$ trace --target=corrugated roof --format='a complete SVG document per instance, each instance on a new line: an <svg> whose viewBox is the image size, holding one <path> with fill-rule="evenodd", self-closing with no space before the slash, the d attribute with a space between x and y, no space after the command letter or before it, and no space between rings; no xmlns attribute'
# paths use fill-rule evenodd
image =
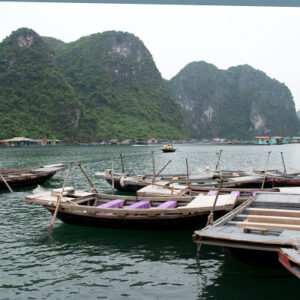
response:
<svg viewBox="0 0 300 300"><path fill-rule="evenodd" d="M24 137L13 137L15 138L5 140L5 142L17 142L26 141L30 141L35 142L36 140L31 139Z"/></svg>

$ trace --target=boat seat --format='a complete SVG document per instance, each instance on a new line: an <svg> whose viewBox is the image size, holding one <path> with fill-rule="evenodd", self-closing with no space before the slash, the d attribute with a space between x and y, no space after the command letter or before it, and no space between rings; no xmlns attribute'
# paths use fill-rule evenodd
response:
<svg viewBox="0 0 300 300"><path fill-rule="evenodd" d="M140 200L142 201L136 202L126 207L126 209L148 209L152 206L151 205L150 201L144 200ZM131 216L135 214L129 214Z"/></svg>
<svg viewBox="0 0 300 300"><path fill-rule="evenodd" d="M150 201L145 200L141 200L141 201L136 202L126 207L126 209L147 209L151 207L151 205Z"/></svg>
<svg viewBox="0 0 300 300"><path fill-rule="evenodd" d="M175 201L169 200L171 201L167 201L163 203L156 207L154 208L158 209L162 209L175 208L177 207L177 201Z"/></svg>
<svg viewBox="0 0 300 300"><path fill-rule="evenodd" d="M119 199L114 199L116 200L112 200L103 204L97 206L97 207L102 208L121 208L124 204L125 200ZM108 213L102 212L97 213L100 214L106 214Z"/></svg>
<svg viewBox="0 0 300 300"><path fill-rule="evenodd" d="M125 200L119 199L114 199L116 200L112 200L103 204L97 206L97 207L106 208L121 208L124 204Z"/></svg>
<svg viewBox="0 0 300 300"><path fill-rule="evenodd" d="M231 194L237 195L237 198L240 198L240 191L231 191Z"/></svg>
<svg viewBox="0 0 300 300"><path fill-rule="evenodd" d="M210 191L206 194L212 196L214 195L217 195L218 191L216 190L208 190Z"/></svg>

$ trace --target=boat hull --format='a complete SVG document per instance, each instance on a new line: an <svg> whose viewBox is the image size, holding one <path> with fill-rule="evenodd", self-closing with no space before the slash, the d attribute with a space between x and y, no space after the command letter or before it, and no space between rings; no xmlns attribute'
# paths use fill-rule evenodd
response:
<svg viewBox="0 0 300 300"><path fill-rule="evenodd" d="M194 229L200 226L205 226L207 219L207 215L190 216L182 218L168 218L164 219L154 218L138 218L134 219L126 218L106 218L78 215L59 211L57 217L65 223L73 225L86 226L92 227L113 228L123 229L146 230L181 230ZM52 214L54 212L50 210Z"/></svg>
<svg viewBox="0 0 300 300"><path fill-rule="evenodd" d="M278 252L276 251L265 251L261 250L245 249L241 248L225 247L225 252L226 252L233 257L238 260L244 263L256 266L263 267L276 268L280 268L281 266L278 260Z"/></svg>
<svg viewBox="0 0 300 300"><path fill-rule="evenodd" d="M142 188L146 187L148 185L138 184L140 185L134 184L124 184L122 185L119 179L115 179L114 182L114 188L121 192L135 192ZM107 181L111 186L112 184L112 180L107 179Z"/></svg>
<svg viewBox="0 0 300 300"><path fill-rule="evenodd" d="M6 179L6 180L10 187L15 188L31 186L36 186L34 185L42 184L48 180L52 177L53 177L56 172L52 172L44 174L39 174L31 175L27 177L22 178ZM7 186L5 185L4 181L0 179L0 189L3 190L7 190Z"/></svg>

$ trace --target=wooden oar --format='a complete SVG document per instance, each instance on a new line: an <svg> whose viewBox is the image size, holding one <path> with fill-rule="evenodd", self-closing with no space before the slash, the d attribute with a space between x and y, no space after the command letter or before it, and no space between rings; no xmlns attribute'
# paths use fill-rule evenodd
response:
<svg viewBox="0 0 300 300"><path fill-rule="evenodd" d="M94 192L98 193L98 192L91 180L88 176L84 169L82 167L80 163L79 162L78 166L81 170L87 179L90 184L92 188L92 192Z"/></svg>
<svg viewBox="0 0 300 300"><path fill-rule="evenodd" d="M2 174L3 173L0 174L1 178L10 192L10 193L14 193L10 186L5 179Z"/></svg>
<svg viewBox="0 0 300 300"><path fill-rule="evenodd" d="M284 175L288 175L287 174L286 168L283 156L283 152L279 152L281 153L282 162L284 170Z"/></svg>
<svg viewBox="0 0 300 300"><path fill-rule="evenodd" d="M152 159L153 173L153 178L152 182L154 183L156 181L155 170L155 166L154 155L154 151L152 151Z"/></svg>
<svg viewBox="0 0 300 300"><path fill-rule="evenodd" d="M264 173L264 176L261 188L261 190L263 190L266 178L266 174L268 169L268 165L271 152L270 150L268 153L268 155L266 165Z"/></svg>
<svg viewBox="0 0 300 300"><path fill-rule="evenodd" d="M223 178L222 180L221 172L220 174L221 178L220 179L219 187L212 207L210 213L208 217L206 226L213 224L214 220L214 211L217 201L218 198L221 190L222 188L222 184Z"/></svg>
<svg viewBox="0 0 300 300"><path fill-rule="evenodd" d="M112 161L111 174L112 188L112 193L114 196L114 156L112 153Z"/></svg>
<svg viewBox="0 0 300 300"><path fill-rule="evenodd" d="M219 167L219 164L221 156L223 150L221 148L218 154L217 152L218 156L218 158L217 163L215 169L215 171L216 173Z"/></svg>
<svg viewBox="0 0 300 300"><path fill-rule="evenodd" d="M188 159L186 156L186 185L189 186L189 170Z"/></svg>
<svg viewBox="0 0 300 300"><path fill-rule="evenodd" d="M124 175L125 171L124 166L122 153L120 153L120 156L122 168L122 172Z"/></svg>
<svg viewBox="0 0 300 300"><path fill-rule="evenodd" d="M60 204L64 191L66 185L70 172L73 162L69 162L69 166L63 185L61 191L59 195L56 203L56 207L51 221L49 229L47 235L43 238L43 242L45 242L47 240L51 233L53 229L54 224L57 214Z"/></svg>
<svg viewBox="0 0 300 300"><path fill-rule="evenodd" d="M163 165L163 167L156 175L157 178L158 176L168 165L168 164L172 162L170 159L165 165L164 167Z"/></svg>

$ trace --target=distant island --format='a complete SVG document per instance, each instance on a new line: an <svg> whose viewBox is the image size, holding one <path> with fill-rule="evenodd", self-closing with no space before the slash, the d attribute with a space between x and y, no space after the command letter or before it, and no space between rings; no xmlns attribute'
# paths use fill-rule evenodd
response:
<svg viewBox="0 0 300 300"><path fill-rule="evenodd" d="M52 37L42 37L29 28L19 28L0 43L0 139L5 140L17 136L29 137L32 139L63 140L70 143L87 141L134 140L141 136L146 139L169 140L202 140L223 137L230 139L251 139L255 136L300 136L300 122L297 116L293 99L288 87L274 79L269 78L266 74L247 65L233 67L226 70L219 70L214 66L205 62L191 62L170 80L164 80L154 62L151 54L139 38L129 33L112 31L90 35L71 43L65 43Z"/></svg>

